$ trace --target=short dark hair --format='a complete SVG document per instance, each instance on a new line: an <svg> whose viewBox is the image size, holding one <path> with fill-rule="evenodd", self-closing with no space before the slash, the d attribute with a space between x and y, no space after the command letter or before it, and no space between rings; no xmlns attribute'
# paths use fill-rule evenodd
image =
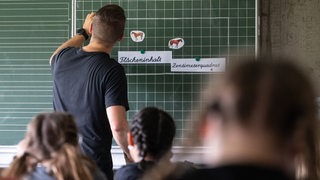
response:
<svg viewBox="0 0 320 180"><path fill-rule="evenodd" d="M93 29L93 37L98 40L108 45L112 45L116 43L122 37L124 33L125 23L126 19L124 10L119 6L117 5L111 4L113 5L107 5L101 8L97 11L92 23Z"/></svg>
<svg viewBox="0 0 320 180"><path fill-rule="evenodd" d="M167 153L171 148L173 143L173 139L175 135L176 127L173 118L166 112L160 109L153 107L147 107L138 112L135 116L132 122L131 130L132 136L133 134L134 141L137 146L139 151L139 155L143 158L148 154L152 156L157 160Z"/></svg>

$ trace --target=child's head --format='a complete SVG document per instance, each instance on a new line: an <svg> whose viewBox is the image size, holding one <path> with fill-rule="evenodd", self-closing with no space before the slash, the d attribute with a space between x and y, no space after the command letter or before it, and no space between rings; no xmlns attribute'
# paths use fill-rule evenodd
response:
<svg viewBox="0 0 320 180"><path fill-rule="evenodd" d="M24 144L26 149L24 150L29 154L35 157L40 161L52 158L64 145L68 145L76 147L78 146L78 139L77 128L73 116L69 114L65 113L60 113L54 112L56 113L45 113L39 114L35 116L29 125L27 131Z"/></svg>
<svg viewBox="0 0 320 180"><path fill-rule="evenodd" d="M21 152L14 160L5 172L5 176L14 176L20 178L26 176L36 168L38 163L40 163L45 167L47 172L53 175L57 180L70 179L80 180L81 179L92 179L92 172L95 171L96 167L93 161L84 155L81 151L78 144L78 134L76 125L73 116L67 113L51 112L53 113L42 113L35 116L28 126L27 132L23 141L19 144Z"/></svg>
<svg viewBox="0 0 320 180"><path fill-rule="evenodd" d="M221 87L219 87L219 91L212 97L207 110L211 113L219 115L223 118L223 123L228 123L235 120L241 126L251 126L262 127L268 132L273 134L275 139L281 144L291 138L298 130L308 131L308 128L313 128L316 117L315 97L311 83L307 77L294 65L282 59L260 59L256 60L252 59L235 67L228 72L225 77ZM217 87L212 87L211 92L216 91Z"/></svg>
<svg viewBox="0 0 320 180"><path fill-rule="evenodd" d="M126 19L124 11L120 6L116 5L106 5L97 11L92 23L92 38L104 44L109 45L109 46L114 44L118 41L122 39L124 33L125 23Z"/></svg>
<svg viewBox="0 0 320 180"><path fill-rule="evenodd" d="M291 162L300 154L304 157L307 163L317 160L312 160L318 145L316 134L317 129L315 96L311 82L305 74L296 66L284 59L263 58L244 60L244 62L230 69L219 84L210 86L207 90L205 96L207 103L205 110L201 117L204 123L199 126L209 127L210 135L205 138L207 143L215 141L214 137L219 137L214 133L220 130L216 127L221 127L220 131L224 136L229 138L233 132L247 134L251 134L251 138L243 139L244 143L250 143L259 137L263 137L265 139L260 141L272 148L279 153L289 157ZM316 166L308 165L311 169ZM234 150L238 148L234 144Z"/></svg>
<svg viewBox="0 0 320 180"><path fill-rule="evenodd" d="M171 149L176 128L174 121L170 115L164 111L157 108L151 107L147 107L138 112L135 116L132 122L131 131L129 138L129 145L134 146L138 151L139 159L144 159L148 158L152 160L157 160L161 158L168 153ZM134 156L136 155L132 155L135 161L139 160Z"/></svg>

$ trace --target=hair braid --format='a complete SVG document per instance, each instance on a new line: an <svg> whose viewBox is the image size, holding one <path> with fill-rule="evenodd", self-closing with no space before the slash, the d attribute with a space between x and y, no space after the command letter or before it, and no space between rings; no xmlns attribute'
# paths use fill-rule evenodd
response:
<svg viewBox="0 0 320 180"><path fill-rule="evenodd" d="M147 137L143 130L142 119L137 119L133 121L131 130L132 134L135 138L135 141L137 145L139 150L139 154L142 158L143 159L146 155L148 148L148 146L146 142L147 141Z"/></svg>
<svg viewBox="0 0 320 180"><path fill-rule="evenodd" d="M137 113L132 122L131 132L134 138L135 143L138 148L140 157L144 159L147 154L151 155L155 160L159 159L167 152L171 149L172 143L175 133L175 125L173 120L171 116L167 113L157 108L152 107L148 107L143 109Z"/></svg>

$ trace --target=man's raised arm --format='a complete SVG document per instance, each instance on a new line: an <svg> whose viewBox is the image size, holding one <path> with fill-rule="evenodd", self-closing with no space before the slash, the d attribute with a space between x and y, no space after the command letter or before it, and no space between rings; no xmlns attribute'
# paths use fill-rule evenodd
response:
<svg viewBox="0 0 320 180"><path fill-rule="evenodd" d="M50 62L50 65L53 57L53 56L57 54L58 52L67 47L80 47L87 38L83 35L81 34L77 34L71 38L58 47L55 51L50 58L49 64ZM91 27L92 21L95 15L96 14L92 12L87 15L85 21L83 25L83 29L84 29L87 36L90 37L92 32Z"/></svg>

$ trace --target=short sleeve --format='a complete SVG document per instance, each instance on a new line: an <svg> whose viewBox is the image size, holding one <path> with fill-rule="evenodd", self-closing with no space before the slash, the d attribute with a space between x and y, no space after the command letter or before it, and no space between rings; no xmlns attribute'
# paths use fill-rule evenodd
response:
<svg viewBox="0 0 320 180"><path fill-rule="evenodd" d="M57 60L58 54L58 53L54 55L51 60L51 65L55 64Z"/></svg>
<svg viewBox="0 0 320 180"><path fill-rule="evenodd" d="M105 104L106 108L112 106L119 105L124 106L126 110L129 110L128 98L127 85L127 81L124 69L121 65L120 65L113 67L109 74L108 75L106 83L105 102Z"/></svg>
<svg viewBox="0 0 320 180"><path fill-rule="evenodd" d="M62 58L61 57L64 53L65 52L72 48L73 47L67 47L61 50L52 57L51 62L51 66L53 66L58 60L58 59Z"/></svg>

